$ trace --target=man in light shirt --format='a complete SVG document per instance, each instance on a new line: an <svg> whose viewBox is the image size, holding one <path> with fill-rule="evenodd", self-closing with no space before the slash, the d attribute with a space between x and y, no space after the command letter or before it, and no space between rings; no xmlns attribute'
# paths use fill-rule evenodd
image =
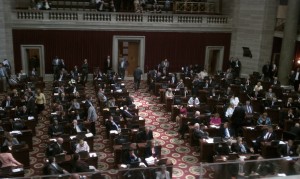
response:
<svg viewBox="0 0 300 179"><path fill-rule="evenodd" d="M85 151L89 153L90 152L90 148L87 142L82 139L81 139L77 145L76 144L76 149L75 153L77 153Z"/></svg>

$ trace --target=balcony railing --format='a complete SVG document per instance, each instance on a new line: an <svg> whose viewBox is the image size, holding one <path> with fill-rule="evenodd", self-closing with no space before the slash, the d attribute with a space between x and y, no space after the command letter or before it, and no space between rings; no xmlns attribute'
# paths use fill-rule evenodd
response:
<svg viewBox="0 0 300 179"><path fill-rule="evenodd" d="M125 26L131 27L136 25L138 27L160 27L164 26L171 27L176 29L176 27L181 29L193 27L199 27L216 28L223 31L231 29L231 17L223 15L206 15L190 14L192 15L184 14L160 13L125 13L117 12L113 13L107 12L66 11L44 11L22 10L16 10L12 12L12 26L19 27L29 25L34 26L43 25L43 27L48 24L52 26L56 24L63 24L67 27L68 25L77 26L84 25L87 29L89 25L92 26L111 25L116 27Z"/></svg>

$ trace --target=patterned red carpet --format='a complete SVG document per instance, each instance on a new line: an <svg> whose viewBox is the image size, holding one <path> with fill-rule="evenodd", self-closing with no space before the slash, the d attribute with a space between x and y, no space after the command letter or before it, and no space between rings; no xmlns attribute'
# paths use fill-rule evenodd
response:
<svg viewBox="0 0 300 179"><path fill-rule="evenodd" d="M173 178L184 178L188 179L199 178L200 173L199 160L199 153L195 152L193 148L190 147L187 141L180 140L177 131L175 127L175 123L170 121L171 114L166 112L163 104L159 104L159 99L155 96L146 92L147 90L145 81L142 83L140 91L134 92L133 87L133 83L130 81L126 81L126 86L132 96L134 97L135 103L139 108L139 115L145 118L146 122L146 125L150 126L154 133L154 139L162 145L162 155L169 158L174 163L173 172ZM45 156L45 149L48 139L47 131L49 124L47 117L40 117L38 125L36 129L38 134L33 139L34 148L30 154L31 168L32 169L26 170L26 176L32 176L41 175ZM98 122L97 125L97 134L94 140L94 149L99 156L98 167L99 170L109 170L108 174L116 174L117 172L114 168L114 160L113 153L109 147L109 141L105 136L105 127ZM52 91L52 83L46 83L46 88L44 92L47 96L48 104L47 109L44 114L46 116L50 115L49 107L49 103ZM85 90L85 94L91 94L97 97L93 86L91 82L89 82ZM206 176L209 174L205 171L200 172ZM103 120L99 113L99 120ZM114 177L107 176L107 178L112 178Z"/></svg>

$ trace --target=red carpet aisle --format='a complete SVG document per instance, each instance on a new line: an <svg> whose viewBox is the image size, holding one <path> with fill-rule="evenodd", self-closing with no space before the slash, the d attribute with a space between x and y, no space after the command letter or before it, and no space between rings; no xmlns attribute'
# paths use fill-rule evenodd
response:
<svg viewBox="0 0 300 179"><path fill-rule="evenodd" d="M157 97L146 92L146 84L142 82L141 88L138 92L134 92L133 87L133 82L129 81L125 83L128 90L129 89L131 95L134 97L135 103L140 108L140 116L144 117L146 121L146 125L150 126L154 132L154 137L162 146L162 155L171 159L174 165L173 170L173 178L188 179L199 178L200 169L199 164L199 153L195 152L189 145L187 141L179 140L177 131L174 127L175 123L169 121L171 114L165 111L163 104L159 104L159 100ZM48 137L47 133L49 122L47 118L44 117L40 119L37 129L37 136L33 138L34 148L33 152L30 153L30 158L32 166L30 170L26 170L26 176L42 175L42 171L41 170L43 166L45 154L44 153ZM97 125L97 135L94 140L94 149L97 153L99 157L98 165L98 169L103 170L109 170L109 174L115 175L117 171L113 169L114 163L113 153L109 147L109 141L105 136L105 127L98 122ZM52 92L52 83L47 83L46 86L45 92L48 102ZM92 84L88 82L85 93L95 95L96 99L96 93ZM44 115L48 116L50 112L48 107ZM202 171L202 174L207 175L206 171ZM98 120L103 120L101 116ZM107 176L107 178L113 178L108 176Z"/></svg>

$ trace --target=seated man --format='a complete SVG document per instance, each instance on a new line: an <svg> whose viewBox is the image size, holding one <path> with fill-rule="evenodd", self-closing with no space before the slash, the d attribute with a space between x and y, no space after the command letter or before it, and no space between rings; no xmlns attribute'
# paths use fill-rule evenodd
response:
<svg viewBox="0 0 300 179"><path fill-rule="evenodd" d="M78 124L78 121L75 119L74 119L71 126L71 132L70 130L71 134L72 135L77 134L82 132L86 132L86 130L82 124Z"/></svg>
<svg viewBox="0 0 300 179"><path fill-rule="evenodd" d="M64 129L63 126L58 123L58 120L54 120L54 124L49 127L48 131L48 135L52 137L56 137L59 136L64 133Z"/></svg>
<svg viewBox="0 0 300 179"><path fill-rule="evenodd" d="M268 126L267 130L263 130L265 131L258 137L254 143L254 148L256 152L260 149L261 145L261 142L270 142L277 139L277 137L274 131L273 132L273 128L272 126Z"/></svg>
<svg viewBox="0 0 300 179"><path fill-rule="evenodd" d="M167 102L167 99L171 99L175 96L174 95L171 88L170 89L169 87L165 93L165 99Z"/></svg>
<svg viewBox="0 0 300 179"><path fill-rule="evenodd" d="M245 143L241 137L238 137L237 140L237 142L232 144L231 147L232 152L235 152L240 154L253 153L254 153L254 152L253 148L249 148L246 143Z"/></svg>
<svg viewBox="0 0 300 179"><path fill-rule="evenodd" d="M49 156L53 156L58 155L64 153L65 153L65 152L62 147L63 142L63 138L60 137L55 140L57 141L53 143L48 146L46 150L46 155Z"/></svg>
<svg viewBox="0 0 300 179"><path fill-rule="evenodd" d="M5 96L7 97L2 101L1 107L4 108L9 107L13 107L14 106L14 102L13 101L9 95Z"/></svg>
<svg viewBox="0 0 300 179"><path fill-rule="evenodd" d="M78 145L77 143L75 153L83 152L84 151L89 153L90 152L90 148L87 142L82 139L80 139Z"/></svg>
<svg viewBox="0 0 300 179"><path fill-rule="evenodd" d="M134 151L133 149L129 149L129 152L125 162L126 164L131 165L138 162L141 162L141 159L138 157L137 156Z"/></svg>
<svg viewBox="0 0 300 179"><path fill-rule="evenodd" d="M85 162L80 159L80 155L78 154L74 154L73 156L73 160L71 166L72 164L72 172L74 173L87 172L91 172L96 171L96 168L94 166L90 166Z"/></svg>
<svg viewBox="0 0 300 179"><path fill-rule="evenodd" d="M139 136L139 140L142 141L148 141L153 139L153 132L148 125L147 127L146 125L145 130L142 131Z"/></svg>
<svg viewBox="0 0 300 179"><path fill-rule="evenodd" d="M171 179L169 171L167 171L167 169L165 165L162 165L161 168L161 170L156 172L156 179Z"/></svg>
<svg viewBox="0 0 300 179"><path fill-rule="evenodd" d="M288 140L285 145L281 145L279 149L280 156L283 157L289 156L294 157L292 156L297 156L297 151L296 153L297 148L298 147L294 145L294 141L292 140Z"/></svg>
<svg viewBox="0 0 300 179"><path fill-rule="evenodd" d="M68 172L59 166L56 162L56 161L55 157L52 157L52 156L48 158L48 163L45 165L44 172L43 171L44 175L53 175L64 174L68 174Z"/></svg>
<svg viewBox="0 0 300 179"><path fill-rule="evenodd" d="M129 118L133 118L135 115L136 114L132 114L132 113L128 111L128 107L125 105L123 106L122 115L125 120Z"/></svg>
<svg viewBox="0 0 300 179"><path fill-rule="evenodd" d="M232 140L234 135L234 131L229 127L229 123L227 122L224 123L222 128L220 128L221 132L221 137L222 137L224 141L228 141Z"/></svg>
<svg viewBox="0 0 300 179"><path fill-rule="evenodd" d="M210 135L206 132L202 130L205 128L205 125L201 124L200 126L199 123L195 123L194 126L194 130L193 135L194 139L206 139L210 138L207 136Z"/></svg>

